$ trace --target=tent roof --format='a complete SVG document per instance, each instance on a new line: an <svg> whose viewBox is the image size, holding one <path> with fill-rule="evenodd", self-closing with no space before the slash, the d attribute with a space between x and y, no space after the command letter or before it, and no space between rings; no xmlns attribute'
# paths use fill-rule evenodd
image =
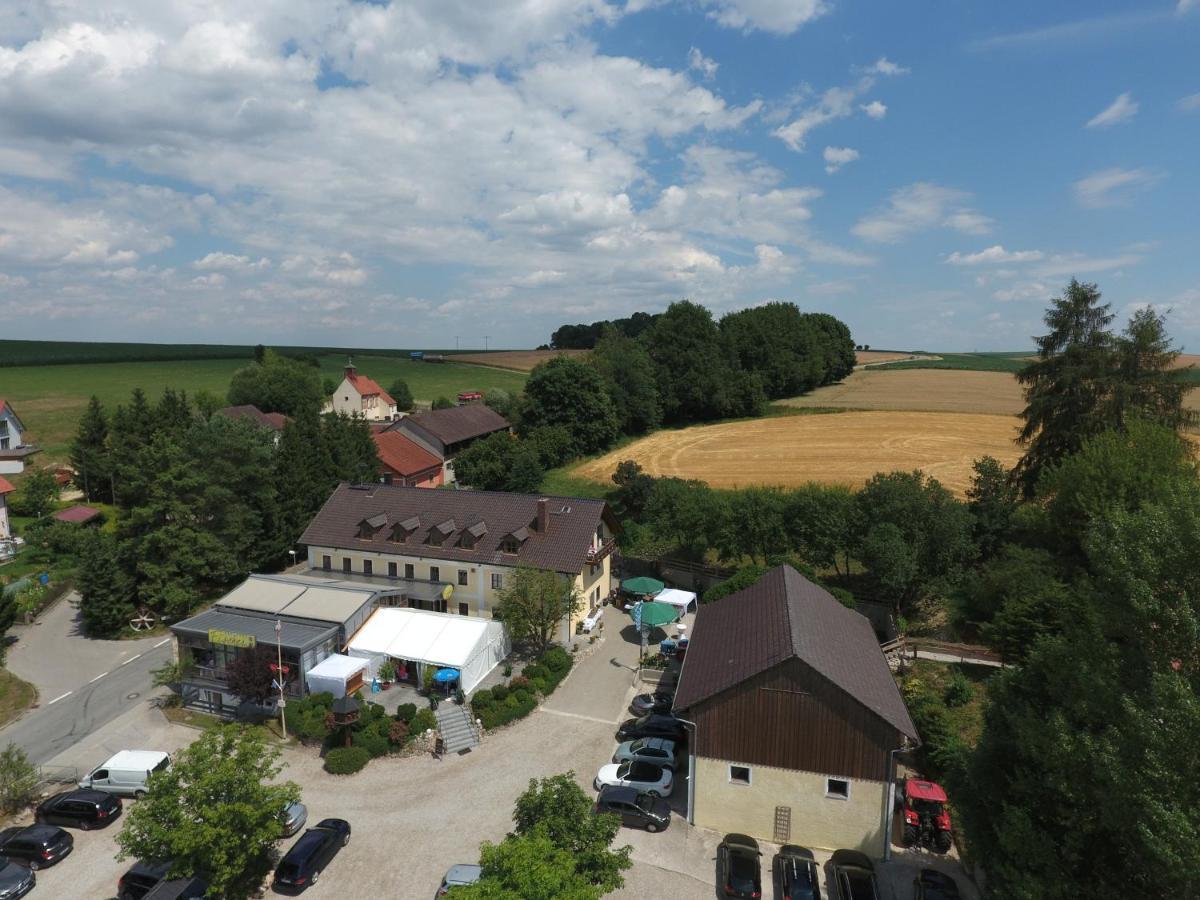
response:
<svg viewBox="0 0 1200 900"><path fill-rule="evenodd" d="M279 613L306 590L305 585L285 582L268 581L251 577L216 602L218 606L273 613Z"/></svg>
<svg viewBox="0 0 1200 900"><path fill-rule="evenodd" d="M384 608L376 610L348 644L349 649L367 653L384 654L397 658L430 663L448 667L461 668L468 662L491 623L482 619L403 608Z"/></svg>
<svg viewBox="0 0 1200 900"><path fill-rule="evenodd" d="M697 593L669 588L663 590L653 597L653 601L670 604L674 606L679 606L686 607L697 600Z"/></svg>
<svg viewBox="0 0 1200 900"><path fill-rule="evenodd" d="M345 680L351 677L356 673L370 667L367 660L347 656L340 654L332 654L308 672L309 676L336 678Z"/></svg>
<svg viewBox="0 0 1200 900"><path fill-rule="evenodd" d="M227 609L237 609L325 622L345 623L378 592L370 587L342 582L334 584L327 580L302 576L275 576L253 575L216 603L216 607Z"/></svg>

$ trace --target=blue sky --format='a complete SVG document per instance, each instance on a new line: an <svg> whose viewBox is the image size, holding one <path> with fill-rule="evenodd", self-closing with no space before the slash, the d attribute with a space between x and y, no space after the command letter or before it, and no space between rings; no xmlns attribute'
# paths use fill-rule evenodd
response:
<svg viewBox="0 0 1200 900"><path fill-rule="evenodd" d="M1039 330L1043 306L1073 276L1096 281L1122 317L1143 304L1170 311L1170 330L1188 349L1200 349L1199 175L1200 137L1200 0L1140 4L959 2L924 6L787 0L416 0L401 4L265 0L261 3L44 0L0 22L0 331L2 337L389 346L534 346L562 322L622 316L689 296L720 313L778 298L839 315L871 346L952 350L1024 349Z"/></svg>

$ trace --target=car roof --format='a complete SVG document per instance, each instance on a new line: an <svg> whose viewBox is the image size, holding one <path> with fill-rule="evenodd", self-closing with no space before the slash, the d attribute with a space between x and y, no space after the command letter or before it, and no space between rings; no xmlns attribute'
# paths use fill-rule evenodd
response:
<svg viewBox="0 0 1200 900"><path fill-rule="evenodd" d="M109 798L116 799L112 794L102 791L86 788L78 788L61 792L49 798L46 802L52 802L69 800L81 800L97 802L101 802Z"/></svg>
<svg viewBox="0 0 1200 900"><path fill-rule="evenodd" d="M636 789L628 786L622 786L606 785L601 788L597 799L619 802L625 801L630 802L635 801L639 793Z"/></svg>
<svg viewBox="0 0 1200 900"><path fill-rule="evenodd" d="M286 853L284 859L293 859L297 857L305 857L313 852L326 840L330 829L313 828L305 831Z"/></svg>
<svg viewBox="0 0 1200 900"><path fill-rule="evenodd" d="M158 879L164 877L169 870L170 866L170 862L154 862L137 860L129 870L127 874L146 875Z"/></svg>
<svg viewBox="0 0 1200 900"><path fill-rule="evenodd" d="M315 827L317 829L336 830L340 830L348 826L348 822L342 819L336 818L328 818L320 821Z"/></svg>
<svg viewBox="0 0 1200 900"><path fill-rule="evenodd" d="M445 881L451 884L459 883L464 884L473 883L481 877L482 867L477 864L454 864L448 871L445 877Z"/></svg>
<svg viewBox="0 0 1200 900"><path fill-rule="evenodd" d="M832 865L843 867L859 868L873 873L873 865L869 857L860 851L847 849L839 849L834 852L831 858Z"/></svg>
<svg viewBox="0 0 1200 900"><path fill-rule="evenodd" d="M44 824L34 824L30 826L10 828L0 833L0 838L25 837L46 840L58 837L64 830L56 826Z"/></svg>
<svg viewBox="0 0 1200 900"><path fill-rule="evenodd" d="M675 742L669 738L661 737L646 737L646 738L637 739L646 747L658 749L674 749Z"/></svg>
<svg viewBox="0 0 1200 900"><path fill-rule="evenodd" d="M161 751L135 750L123 750L110 757L100 768L119 769L152 770L164 760L168 758L168 754Z"/></svg>
<svg viewBox="0 0 1200 900"><path fill-rule="evenodd" d="M922 882L929 884L940 886L948 884L957 886L953 878L945 873L936 869L926 868L921 870L919 877Z"/></svg>
<svg viewBox="0 0 1200 900"><path fill-rule="evenodd" d="M736 833L730 833L725 836L722 843L729 847L744 850L758 854L760 853L757 841L753 838L747 835Z"/></svg>
<svg viewBox="0 0 1200 900"><path fill-rule="evenodd" d="M813 852L809 849L798 845L783 845L778 852L778 856L784 859L794 859L815 860Z"/></svg>

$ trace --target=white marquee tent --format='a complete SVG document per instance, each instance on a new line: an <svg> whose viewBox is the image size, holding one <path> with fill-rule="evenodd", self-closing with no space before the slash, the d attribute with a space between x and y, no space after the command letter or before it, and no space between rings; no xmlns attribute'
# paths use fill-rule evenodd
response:
<svg viewBox="0 0 1200 900"><path fill-rule="evenodd" d="M369 661L338 654L332 654L308 672L306 676L309 693L329 692L336 698L345 696L347 692L347 684L362 680L355 677L369 668Z"/></svg>
<svg viewBox="0 0 1200 900"><path fill-rule="evenodd" d="M660 592L652 598L654 602L661 602L674 606L678 609L681 616L694 608L697 601L697 593L668 588Z"/></svg>
<svg viewBox="0 0 1200 900"><path fill-rule="evenodd" d="M509 638L501 623L480 618L402 608L383 608L375 611L348 643L347 652L350 656L367 661L373 676L386 658L458 669L461 675L460 687L469 693L510 651Z"/></svg>

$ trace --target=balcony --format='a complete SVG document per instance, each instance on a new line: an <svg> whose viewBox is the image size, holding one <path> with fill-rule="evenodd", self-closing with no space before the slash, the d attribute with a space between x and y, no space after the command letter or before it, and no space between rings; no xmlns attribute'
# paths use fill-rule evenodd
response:
<svg viewBox="0 0 1200 900"><path fill-rule="evenodd" d="M586 558L586 562L593 565L597 564L605 558L613 553L616 547L616 543L615 538L610 538L598 547L594 547L588 551Z"/></svg>

